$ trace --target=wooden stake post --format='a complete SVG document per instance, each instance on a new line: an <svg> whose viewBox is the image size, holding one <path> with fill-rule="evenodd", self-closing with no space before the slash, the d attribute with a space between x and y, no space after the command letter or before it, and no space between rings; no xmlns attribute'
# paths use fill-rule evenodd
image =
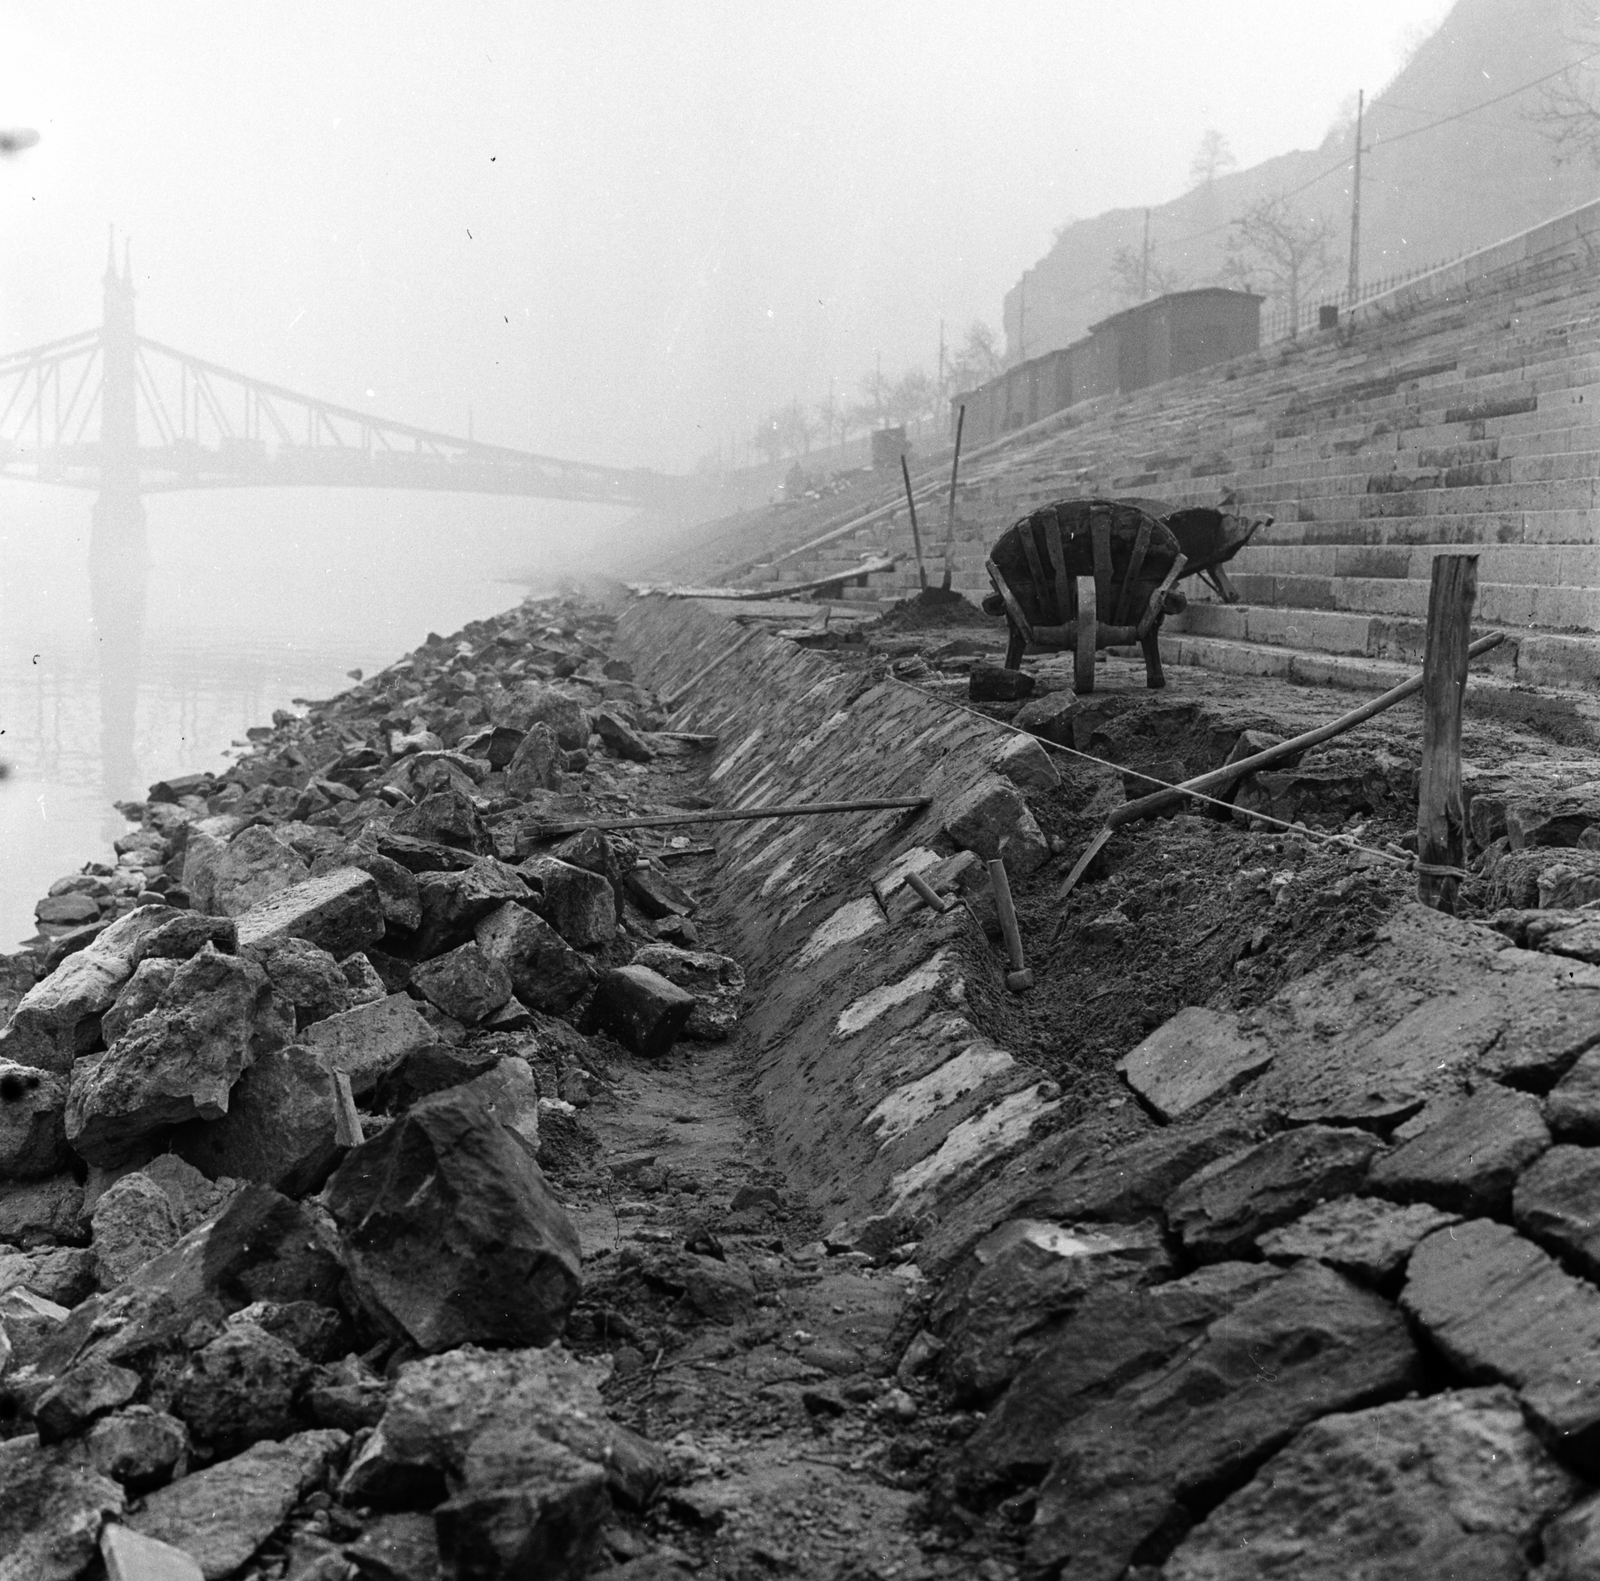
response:
<svg viewBox="0 0 1600 1581"><path fill-rule="evenodd" d="M1470 625L1475 600L1478 559L1476 555L1438 555L1432 561L1423 682L1424 716L1418 816L1418 901L1430 907L1453 915L1466 857L1466 824L1461 776L1461 724L1467 674Z"/></svg>
<svg viewBox="0 0 1600 1581"><path fill-rule="evenodd" d="M906 457L902 452L901 463L919 579L920 589L926 590L928 583L923 557L915 505L915 500Z"/></svg>

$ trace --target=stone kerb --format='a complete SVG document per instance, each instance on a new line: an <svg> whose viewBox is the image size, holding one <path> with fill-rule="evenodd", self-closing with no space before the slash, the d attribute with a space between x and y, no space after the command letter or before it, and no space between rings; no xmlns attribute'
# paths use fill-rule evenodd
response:
<svg viewBox="0 0 1600 1581"><path fill-rule="evenodd" d="M721 736L710 778L720 804L928 795L934 804L922 814L866 813L726 825L718 835L718 917L731 948L750 964L758 1001L744 1022L757 1050L757 1087L782 1163L836 1218L903 1241L940 1216L984 1164L1022 1144L1032 1124L1058 1103L1054 1087L981 1034L965 1014L967 970L981 944L963 910L938 917L921 908L891 924L872 887L898 859L930 862L947 807L986 773L1007 733L896 683L855 675L781 640L764 635L751 638L693 690L686 711L693 728ZM616 640L647 684L668 692L736 640L727 615L664 599L635 603L619 621Z"/></svg>

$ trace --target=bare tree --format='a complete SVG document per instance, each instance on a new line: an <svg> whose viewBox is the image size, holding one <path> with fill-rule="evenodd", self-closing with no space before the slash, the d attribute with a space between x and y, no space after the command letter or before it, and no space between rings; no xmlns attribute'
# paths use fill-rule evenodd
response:
<svg viewBox="0 0 1600 1581"><path fill-rule="evenodd" d="M1000 374L1002 363L995 331L985 323L975 320L969 327L963 344L950 364L949 383L953 390L969 390L985 383Z"/></svg>
<svg viewBox="0 0 1600 1581"><path fill-rule="evenodd" d="M870 413L870 425L881 426L884 422L892 390L891 382L881 374L881 370L873 369L864 374L859 381L858 387L865 404L864 409Z"/></svg>
<svg viewBox="0 0 1600 1581"><path fill-rule="evenodd" d="M843 423L844 407L836 398L831 383L827 399L816 403L813 411L825 444L844 443Z"/></svg>
<svg viewBox="0 0 1600 1581"><path fill-rule="evenodd" d="M1334 270L1334 229L1326 217L1298 215L1285 198L1275 197L1259 200L1234 220L1220 277L1228 283L1287 303L1292 335L1296 332L1302 300L1324 284Z"/></svg>
<svg viewBox="0 0 1600 1581"><path fill-rule="evenodd" d="M1209 188L1222 171L1236 167L1237 161L1224 136L1219 130L1212 128L1203 134L1191 163L1190 176L1191 187L1203 186Z"/></svg>
<svg viewBox="0 0 1600 1581"><path fill-rule="evenodd" d="M817 430L814 423L799 400L795 399L774 415L777 431L784 450L792 455L803 455L808 454Z"/></svg>
<svg viewBox="0 0 1600 1581"><path fill-rule="evenodd" d="M784 452L784 440L778 413L772 413L759 424L752 435L751 442L754 448L770 462L776 462Z"/></svg>
<svg viewBox="0 0 1600 1581"><path fill-rule="evenodd" d="M911 369L892 388L888 404L891 416L898 423L915 423L920 434L922 419L933 409L936 391L933 380L921 369Z"/></svg>
<svg viewBox="0 0 1600 1581"><path fill-rule="evenodd" d="M1138 250L1126 246L1118 248L1112 259L1111 270L1113 283L1119 299L1131 305L1184 288L1184 279L1179 271L1159 264L1154 246L1150 248L1148 257Z"/></svg>

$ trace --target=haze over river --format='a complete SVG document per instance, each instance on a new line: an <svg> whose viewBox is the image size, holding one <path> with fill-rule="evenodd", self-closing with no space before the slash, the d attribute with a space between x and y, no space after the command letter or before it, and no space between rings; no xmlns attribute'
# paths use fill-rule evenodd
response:
<svg viewBox="0 0 1600 1581"><path fill-rule="evenodd" d="M447 634L576 572L630 571L631 511L565 502L354 490L241 490L149 495L142 597L138 570L115 570L92 590L89 557L91 494L7 482L0 493L0 758L11 770L0 786L0 951L33 933L33 906L53 882L93 859L112 860L111 841L130 827L110 805L171 774L227 767L223 751L294 698L325 699L352 684L345 672L358 666L371 675L414 647L431 631Z"/></svg>

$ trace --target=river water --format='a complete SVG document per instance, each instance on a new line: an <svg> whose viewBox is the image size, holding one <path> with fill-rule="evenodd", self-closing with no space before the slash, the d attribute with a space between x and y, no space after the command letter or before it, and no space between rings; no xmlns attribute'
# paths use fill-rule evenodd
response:
<svg viewBox="0 0 1600 1581"><path fill-rule="evenodd" d="M296 698L327 698L350 685L347 670L379 670L434 632L445 633L587 571L627 573L643 543L630 511L569 503L358 490L245 490L147 495L144 545L90 563L91 495L8 482L0 493L0 759L10 772L0 782L0 951L33 933L33 905L54 880L111 855L111 841L130 827L110 805L171 774L226 767L221 752Z"/></svg>

